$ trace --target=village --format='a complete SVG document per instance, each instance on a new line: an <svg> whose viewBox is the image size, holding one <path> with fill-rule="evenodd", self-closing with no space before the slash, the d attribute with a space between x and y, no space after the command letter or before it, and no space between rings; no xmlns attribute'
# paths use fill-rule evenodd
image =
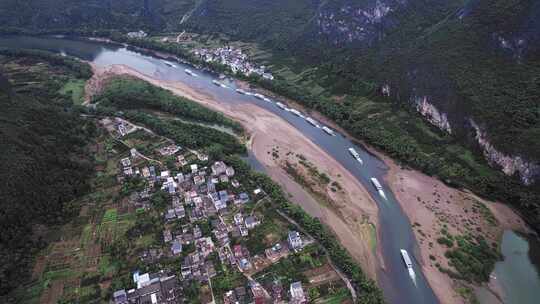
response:
<svg viewBox="0 0 540 304"><path fill-rule="evenodd" d="M118 118L107 118L100 121L110 134L125 145L126 150L117 163L117 180L124 188L137 189L129 194L129 203L139 215L161 207L160 218L162 230L158 234L161 239L158 246L153 245L140 251L139 258L141 265L152 266L153 272L144 272L139 269L132 269L130 285L113 291L111 304L153 303L308 303L312 299L320 296L320 288L331 297L347 301L351 298L340 276L331 266L321 248L310 236L300 232L300 227L271 208L270 201L266 193L255 185L244 185L244 177L238 174L234 167L221 160L210 161L208 155L176 145L173 141L150 135L150 131ZM168 265L157 269L155 265ZM145 155L134 146L141 148ZM164 206L158 207L156 201Z"/></svg>
<svg viewBox="0 0 540 304"><path fill-rule="evenodd" d="M201 48L197 48L192 51L193 54L197 56L202 60L206 62L215 62L229 67L233 73L238 73L247 76L254 74L268 80L273 80L274 76L269 72L265 66L256 67L253 63L249 61L248 55L239 48L237 48L230 46L227 46L214 49Z"/></svg>

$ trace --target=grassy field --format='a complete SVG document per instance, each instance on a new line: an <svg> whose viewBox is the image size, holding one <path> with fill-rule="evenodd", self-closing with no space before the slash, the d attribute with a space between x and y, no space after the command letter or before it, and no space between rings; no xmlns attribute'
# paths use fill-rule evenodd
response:
<svg viewBox="0 0 540 304"><path fill-rule="evenodd" d="M60 89L59 93L63 95L70 96L74 104L79 105L81 105L84 101L84 92L85 82L84 80L76 79L71 79Z"/></svg>

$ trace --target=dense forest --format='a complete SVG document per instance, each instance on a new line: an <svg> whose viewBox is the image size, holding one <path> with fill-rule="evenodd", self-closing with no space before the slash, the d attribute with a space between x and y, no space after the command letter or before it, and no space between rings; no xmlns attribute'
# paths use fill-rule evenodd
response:
<svg viewBox="0 0 540 304"><path fill-rule="evenodd" d="M83 79L90 75L80 71L90 71L87 66L61 57L42 53L11 52L3 50L0 54L0 102L2 109L0 113L0 145L2 169L0 173L0 225L2 232L0 239L0 286L0 300L13 288L19 286L29 278L28 266L32 261L33 255L47 245L49 228L65 222L76 212L77 206L71 202L89 190L88 179L93 171L93 161L86 147L91 141L96 129L94 124L81 118L78 113L73 111L71 95L61 93L64 86L72 80Z"/></svg>

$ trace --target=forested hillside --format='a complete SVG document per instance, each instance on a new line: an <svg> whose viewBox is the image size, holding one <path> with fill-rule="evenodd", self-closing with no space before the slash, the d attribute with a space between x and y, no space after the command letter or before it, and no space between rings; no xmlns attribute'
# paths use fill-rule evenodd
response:
<svg viewBox="0 0 540 304"><path fill-rule="evenodd" d="M473 148L479 147L480 141L485 141L483 152L494 167L502 167L506 174L517 174L525 184L532 184L540 174L540 141L535 140L540 134L540 105L537 98L540 94L537 76L539 72L540 22L540 4L531 0L425 1L416 0L406 1L358 1L337 0L320 2L296 1L292 4L258 1L208 1L207 7L201 6L188 22L199 31L223 32L237 39L257 41L284 57L293 56L295 67L301 75L303 68L312 67L318 68L306 77L336 95L369 96L382 93L392 99L416 109L437 127L453 135ZM259 15L274 15L280 25L276 26ZM264 30L245 25L242 21L265 24ZM242 16L257 16L253 20ZM283 27L291 28L284 34ZM296 13L302 11L302 17Z"/></svg>
<svg viewBox="0 0 540 304"><path fill-rule="evenodd" d="M253 42L272 53L271 61L264 63L277 70L287 65L298 77L296 82L276 72L276 80L269 87L324 113L339 123L352 133L383 149L393 156L450 182L469 187L476 186L478 192L506 200L528 210L535 200L540 172L540 100L540 2L531 0L360 0L297 1L279 0L205 0L113 1L42 0L33 2L3 1L0 5L0 20L7 28L16 27L36 32L44 30L86 30L113 29L122 31L144 29L153 33L190 31L228 35L229 39ZM485 169L479 158L485 158L492 167L510 176L507 180ZM435 132L418 122L416 111L442 132ZM516 185L517 181L530 186L526 188ZM322 89L313 94L312 85ZM462 146L474 151L471 156Z"/></svg>
<svg viewBox="0 0 540 304"><path fill-rule="evenodd" d="M534 139L540 134L539 93L538 85L540 34L540 3L532 0L407 0L364 0L360 1L342 0L319 1L303 0L204 0L112 1L44 0L25 2L8 0L0 2L0 20L7 28L16 27L33 31L52 30L135 30L142 29L156 33L187 30L196 32L226 34L233 39L256 42L273 52L276 58L294 58L289 61L300 74L304 69L317 68L305 76L335 95L369 96L383 94L403 105L416 109L438 128L450 133L471 148L480 148L493 166L502 168L508 175L518 175L525 184L533 184L540 174L540 142Z"/></svg>
<svg viewBox="0 0 540 304"><path fill-rule="evenodd" d="M95 126L80 118L78 114L72 111L72 96L62 90L68 86L72 86L76 80L90 77L88 66L44 53L34 53L30 56L24 52L10 52L2 50L0 54L0 132L0 164L0 227L2 231L0 238L0 300L13 288L18 286L30 276L29 264L34 254L47 244L49 237L49 228L64 222L76 211L76 206L69 203L88 190L88 179L93 170L93 164L86 147L95 132Z"/></svg>
<svg viewBox="0 0 540 304"><path fill-rule="evenodd" d="M193 8L197 0L95 0L84 1L78 0L38 0L28 1L6 0L0 2L0 22L7 27L20 27L35 30L58 29L72 30L76 29L83 30L112 29L127 30L131 29L164 30L168 27L174 28L180 23L182 16Z"/></svg>

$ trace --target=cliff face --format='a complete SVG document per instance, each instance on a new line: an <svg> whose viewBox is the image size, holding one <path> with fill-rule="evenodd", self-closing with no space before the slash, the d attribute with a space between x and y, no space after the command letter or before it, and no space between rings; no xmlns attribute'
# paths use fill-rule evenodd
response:
<svg viewBox="0 0 540 304"><path fill-rule="evenodd" d="M452 129L446 113L440 111L432 104L428 100L428 96L413 96L412 99L415 105L418 112L428 121L443 131L448 132L446 133L452 134Z"/></svg>
<svg viewBox="0 0 540 304"><path fill-rule="evenodd" d="M508 155L499 151L491 144L485 131L484 131L475 123L473 119L470 119L470 123L475 132L475 138L477 142L482 149L484 155L491 165L500 167L503 172L508 175L513 175L518 174L523 184L530 185L536 181L540 176L540 164L528 161L527 161L520 156L516 156Z"/></svg>

